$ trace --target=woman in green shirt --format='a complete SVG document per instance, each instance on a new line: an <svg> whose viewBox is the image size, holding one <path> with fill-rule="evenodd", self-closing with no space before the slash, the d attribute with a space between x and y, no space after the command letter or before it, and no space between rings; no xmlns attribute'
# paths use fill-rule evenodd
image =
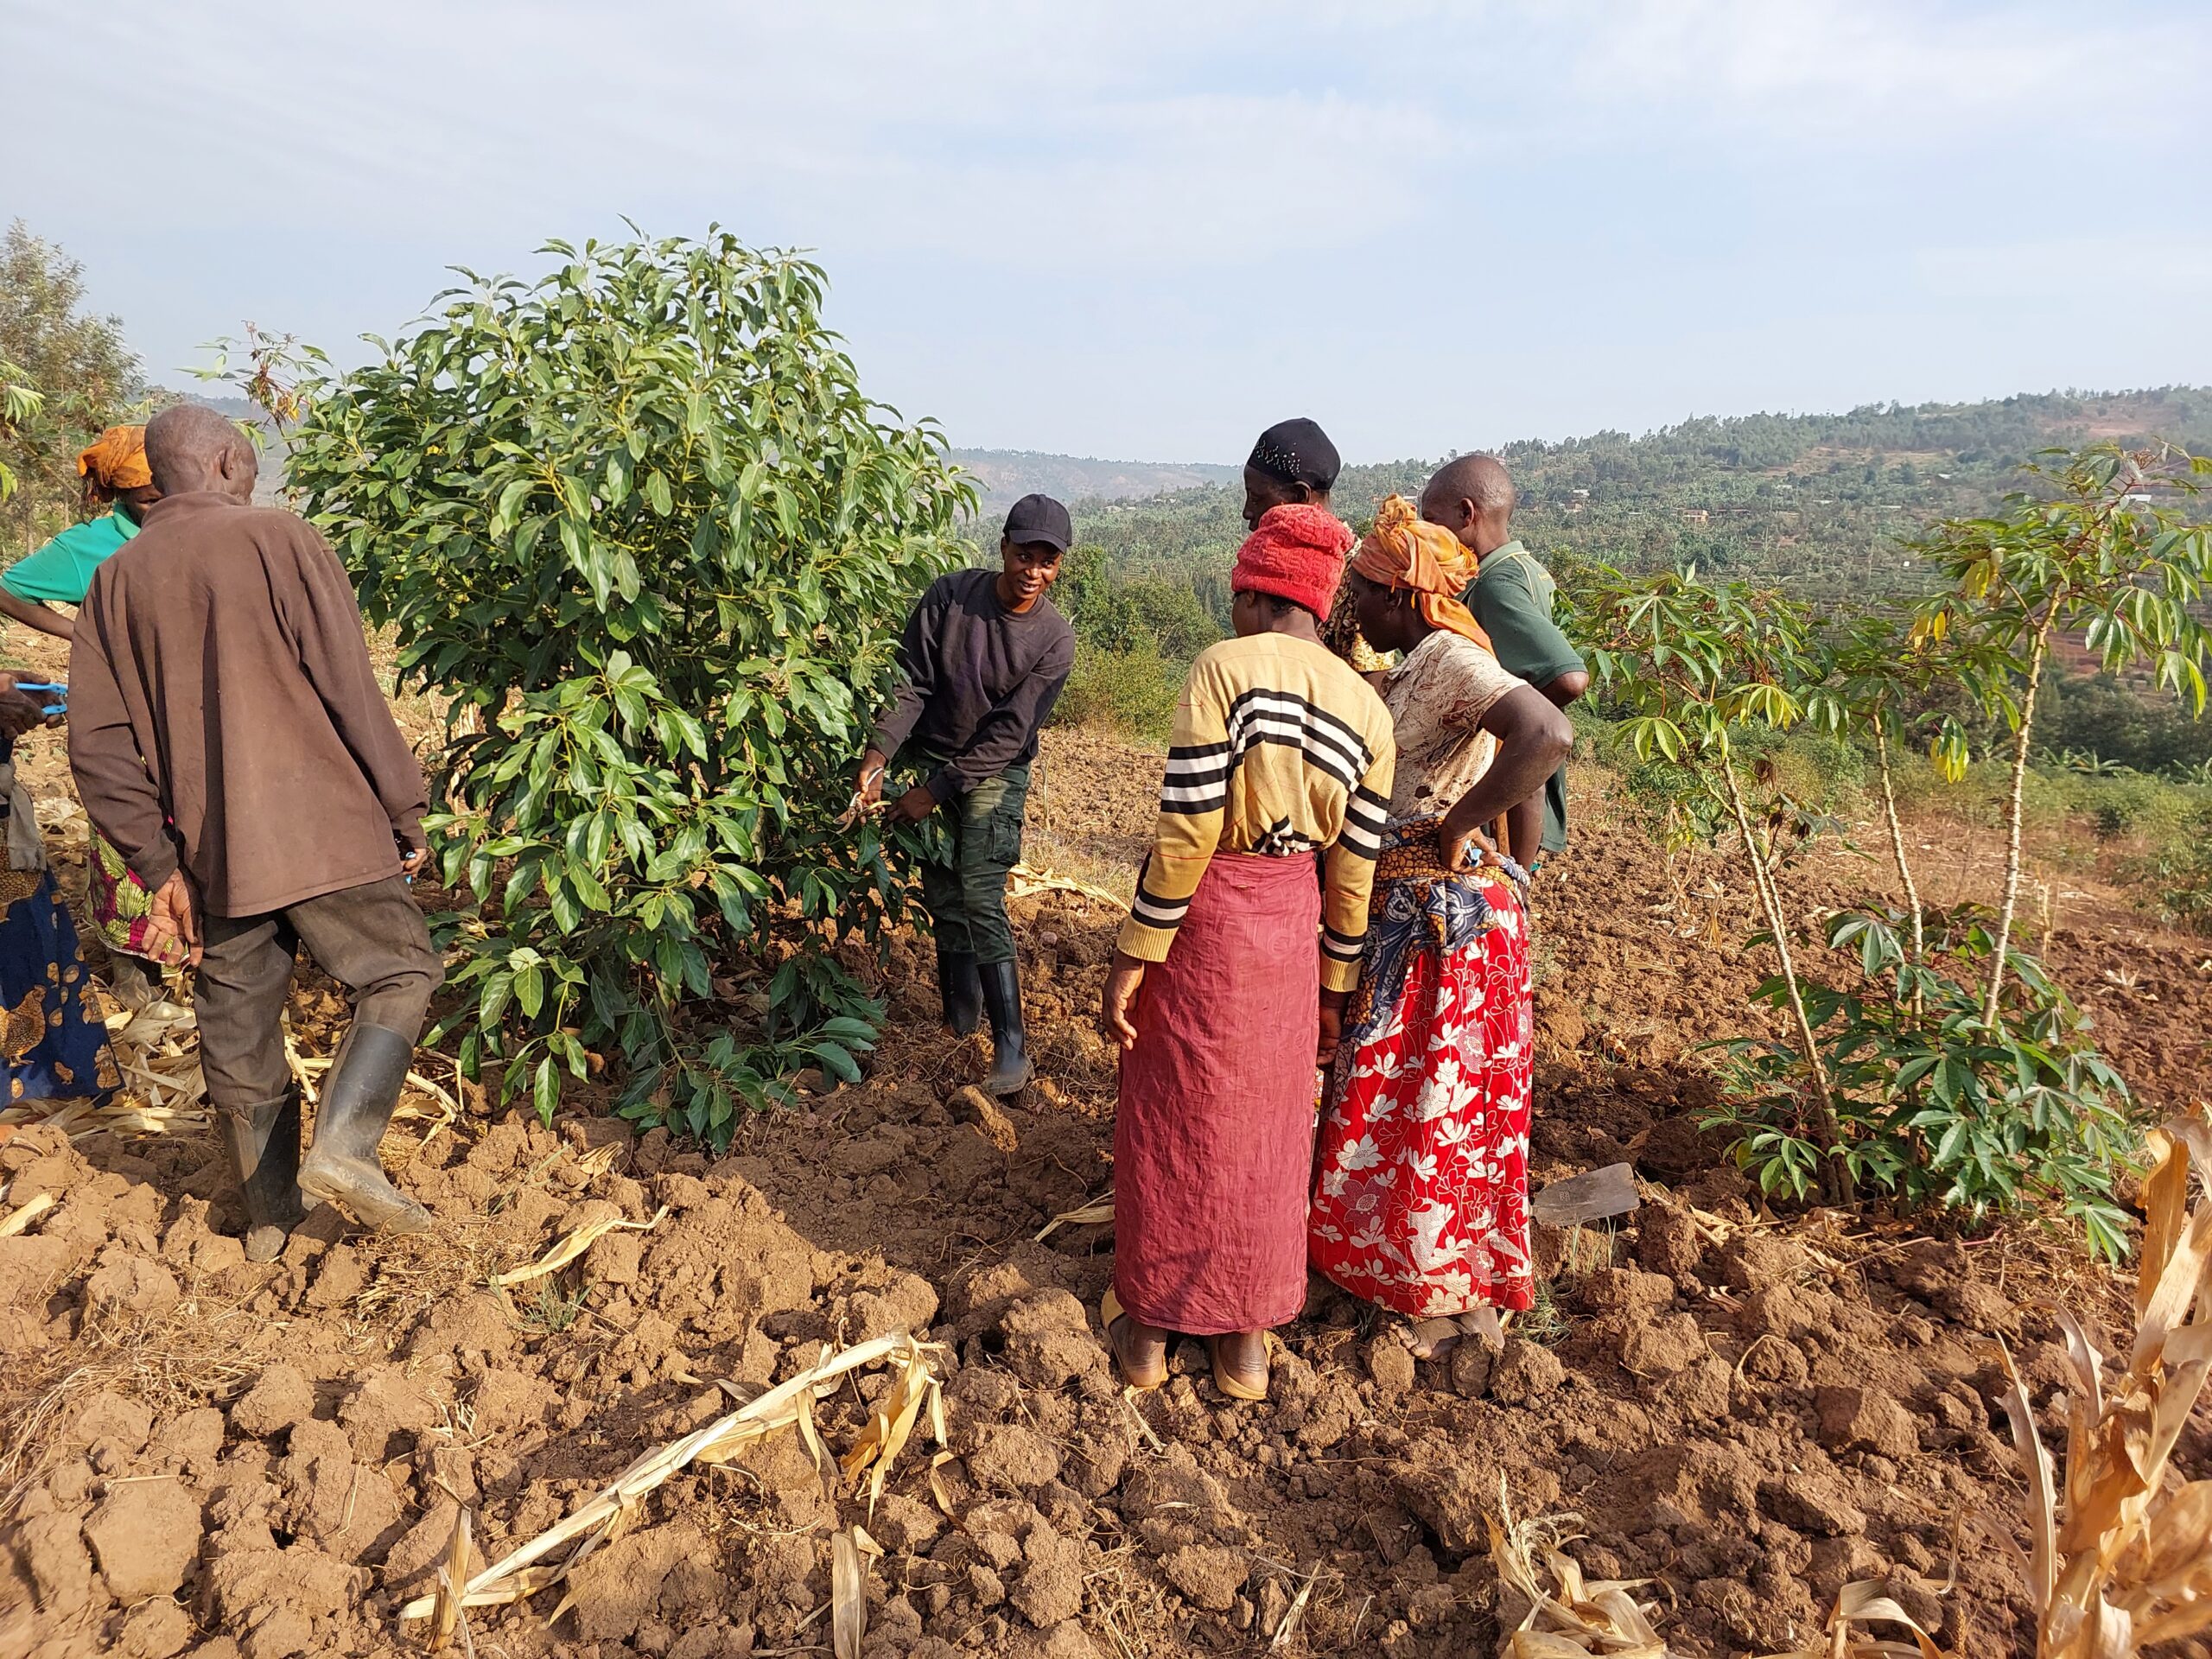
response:
<svg viewBox="0 0 2212 1659"><path fill-rule="evenodd" d="M136 535L145 512L160 497L145 460L143 426L119 426L108 429L99 442L80 453L78 461L87 509L110 508L104 515L71 527L0 573L0 613L64 640L72 638L73 619L52 608L56 604L80 606L98 567Z"/></svg>
<svg viewBox="0 0 2212 1659"><path fill-rule="evenodd" d="M105 515L71 527L0 573L0 613L63 640L73 638L73 618L53 608L54 605L80 606L99 566L135 537L146 511L160 496L145 459L143 426L116 426L79 455L87 509L110 508ZM157 945L146 930L151 898L116 851L95 835L87 848L89 918L110 950L112 993L127 1007L142 1007L159 994L162 968L182 963L182 947Z"/></svg>

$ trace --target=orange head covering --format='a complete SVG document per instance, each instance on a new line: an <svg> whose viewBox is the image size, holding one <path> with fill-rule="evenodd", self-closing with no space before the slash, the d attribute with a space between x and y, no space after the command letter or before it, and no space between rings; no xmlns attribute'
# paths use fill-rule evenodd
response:
<svg viewBox="0 0 2212 1659"><path fill-rule="evenodd" d="M145 428L142 425L119 425L108 428L98 442L80 452L76 464L79 475L87 479L92 492L102 499L109 499L128 490L147 486L153 482L145 452Z"/></svg>
<svg viewBox="0 0 2212 1659"><path fill-rule="evenodd" d="M1491 651L1491 639L1457 596L1477 571L1478 561L1449 531L1421 520L1413 505L1394 493L1377 510L1373 529L1360 543L1350 567L1369 580L1395 588L1412 591L1418 613L1431 627L1457 633Z"/></svg>

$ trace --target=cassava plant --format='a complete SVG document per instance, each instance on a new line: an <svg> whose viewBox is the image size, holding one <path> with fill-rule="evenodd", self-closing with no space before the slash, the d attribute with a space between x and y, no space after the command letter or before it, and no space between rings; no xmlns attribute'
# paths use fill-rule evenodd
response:
<svg viewBox="0 0 2212 1659"><path fill-rule="evenodd" d="M1911 963L1925 958L1923 901L1907 847L1898 806L1894 760L1907 747L1925 736L1931 758L1946 780L1955 783L1964 776L1969 758L1964 730L1954 712L1947 717L1936 709L1942 690L1957 686L1971 666L1936 640L1912 639L1898 618L1875 613L1860 616L1835 629L1828 648L1832 677L1817 696L1833 705L1830 723L1871 741L1888 846L1904 899Z"/></svg>
<svg viewBox="0 0 2212 1659"><path fill-rule="evenodd" d="M1948 586L1917 607L1910 635L1914 643L1959 640L1976 670L1971 682L1989 714L2005 721L2013 737L2006 815L2006 861L1993 950L1980 999L1984 1023L1996 1027L2022 880L2024 780L2032 749L2038 692L2056 645L2076 632L2106 671L2120 677L2142 669L2200 715L2206 702L2207 632L2193 613L2212 575L2212 531L2185 518L2212 464L2164 445L2130 453L2102 444L2029 466L2030 484L1999 517L1941 521L1913 545L1943 574Z"/></svg>
<svg viewBox="0 0 2212 1659"><path fill-rule="evenodd" d="M1829 959L1808 965L1800 992L1822 1057L1845 1160L1856 1191L1887 1194L1910 1207L1937 1203L1979 1217L2048 1201L2077 1221L2094 1253L2115 1262L2126 1254L2125 1216L2113 1199L2112 1181L2127 1156L2132 1097L2124 1081L2092 1045L2089 1021L2030 955L2016 950L1995 1027L1983 1020L1979 987L1994 943L1993 918L1985 907L1923 912L1916 940L1898 912L1844 911L1827 922ZM1788 1127L1802 1081L1802 1058L1789 1046L1761 1038L1727 1041L1729 1103L1713 1122L1745 1132L1764 1189L1802 1195L1820 1151ZM1754 998L1780 1007L1785 994L1779 980L1768 980Z"/></svg>
<svg viewBox="0 0 2212 1659"><path fill-rule="evenodd" d="M1799 723L1826 675L1807 613L1778 594L1734 582L1707 583L1692 569L1636 578L1599 568L1577 588L1575 626L1587 660L1610 699L1624 710L1623 734L1641 761L1660 757L1677 769L1686 807L1674 820L1688 835L1732 828L1779 963L1783 998L1806 1076L1792 1144L1815 1146L1821 1195L1830 1202L1847 1202L1852 1190L1824 1058L1807 1009L1777 874L1816 822L1754 762L1747 771L1739 754L1739 741L1749 733L1781 731Z"/></svg>
<svg viewBox="0 0 2212 1659"><path fill-rule="evenodd" d="M870 403L820 313L826 278L817 266L714 232L702 238L548 246L560 264L539 282L474 277L366 367L304 389L289 480L357 576L366 614L396 631L401 677L448 700L448 735L428 823L442 878L476 901L447 923L469 1006L451 1019L465 1070L496 1059L508 1095L527 1085L543 1114L608 1050L627 1067L620 1111L725 1141L739 1103L781 1097L802 1064L849 1080L876 1011L831 950L899 917L905 899L874 831L835 829L867 721L887 685L904 608L920 584L957 562L957 518L973 505L936 431Z"/></svg>

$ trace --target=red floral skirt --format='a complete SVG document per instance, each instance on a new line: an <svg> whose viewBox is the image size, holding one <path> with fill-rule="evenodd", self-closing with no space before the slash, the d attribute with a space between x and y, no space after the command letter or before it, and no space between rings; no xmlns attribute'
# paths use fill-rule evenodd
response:
<svg viewBox="0 0 2212 1659"><path fill-rule="evenodd" d="M1309 1224L1309 1259L1330 1280L1358 1296L1415 1318L1457 1314L1480 1306L1525 1310L1532 1302L1526 1171L1531 1089L1531 995L1525 913L1510 884L1447 875L1436 862L1433 840L1386 850L1378 866L1367 953L1319 1134Z"/></svg>

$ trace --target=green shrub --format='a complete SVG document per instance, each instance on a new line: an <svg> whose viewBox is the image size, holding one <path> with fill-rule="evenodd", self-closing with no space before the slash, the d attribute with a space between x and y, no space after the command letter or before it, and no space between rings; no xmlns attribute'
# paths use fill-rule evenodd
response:
<svg viewBox="0 0 2212 1659"><path fill-rule="evenodd" d="M830 954L851 932L871 936L902 913L904 893L873 828L849 836L835 829L912 594L957 560L955 517L970 500L933 429L887 423L819 317L825 276L816 266L715 233L704 239L550 248L563 263L539 283L477 280L371 365L312 390L309 415L292 439L289 480L356 574L370 619L395 626L403 677L452 699L448 742L434 780L430 835L448 886L465 885L476 904L443 923L468 1006L453 1017L465 1071L489 1058L550 1116L567 1075L585 1077L590 1048L613 1049L629 1065L620 1111L726 1141L738 1105L788 1097L788 1075L806 1064L851 1080L877 1011ZM709 1001L721 977L750 988Z"/></svg>
<svg viewBox="0 0 2212 1659"><path fill-rule="evenodd" d="M1079 640L1074 669L1055 710L1056 722L1105 730L1142 741L1165 743L1169 736L1187 671L1147 645L1116 652Z"/></svg>
<svg viewBox="0 0 2212 1659"><path fill-rule="evenodd" d="M2181 832L2147 861L2148 868L2140 873L2149 880L2144 885L2155 893L2161 915L2171 924L2198 933L2212 933L2212 804L2198 807Z"/></svg>

